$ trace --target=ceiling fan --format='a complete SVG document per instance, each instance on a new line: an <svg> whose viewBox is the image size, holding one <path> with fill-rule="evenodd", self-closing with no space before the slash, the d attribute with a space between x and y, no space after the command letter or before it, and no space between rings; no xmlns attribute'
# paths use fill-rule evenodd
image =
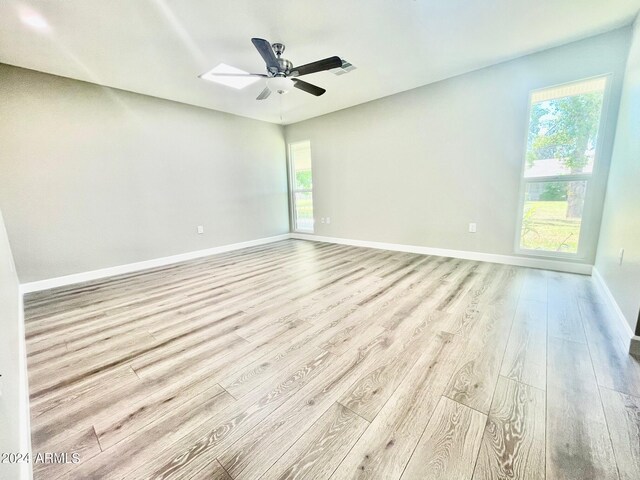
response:
<svg viewBox="0 0 640 480"><path fill-rule="evenodd" d="M267 40L259 38L250 39L266 63L267 74L247 73L210 73L214 76L249 77L263 77L267 79L267 84L263 91L258 95L257 100L264 100L274 91L280 94L284 94L294 87L316 96L322 96L327 90L299 79L298 77L314 73L341 67L343 63L340 57L334 56L299 66L294 67L292 62L282 57L285 47L282 43L270 44Z"/></svg>

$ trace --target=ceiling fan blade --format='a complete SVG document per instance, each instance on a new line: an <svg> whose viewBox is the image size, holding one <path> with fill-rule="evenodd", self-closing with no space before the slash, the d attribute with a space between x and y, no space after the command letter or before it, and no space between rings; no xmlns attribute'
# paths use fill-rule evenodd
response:
<svg viewBox="0 0 640 480"><path fill-rule="evenodd" d="M267 85L257 97L256 100L263 100L267 98L271 93L271 91Z"/></svg>
<svg viewBox="0 0 640 480"><path fill-rule="evenodd" d="M300 80L296 78L291 78L294 82L294 87L316 96L320 96L324 94L326 90L322 88L304 81Z"/></svg>
<svg viewBox="0 0 640 480"><path fill-rule="evenodd" d="M276 57L271 44L267 40L258 38L252 38L251 40L254 45L266 63L267 69L271 71L275 70L277 72L279 68L279 63Z"/></svg>
<svg viewBox="0 0 640 480"><path fill-rule="evenodd" d="M342 61L339 56L335 56L293 68L291 71L291 76L300 76L322 71L328 70L342 66Z"/></svg>
<svg viewBox="0 0 640 480"><path fill-rule="evenodd" d="M240 73L208 73L207 75L215 76L234 77L263 77L268 78L268 75L264 74L248 73L244 74Z"/></svg>

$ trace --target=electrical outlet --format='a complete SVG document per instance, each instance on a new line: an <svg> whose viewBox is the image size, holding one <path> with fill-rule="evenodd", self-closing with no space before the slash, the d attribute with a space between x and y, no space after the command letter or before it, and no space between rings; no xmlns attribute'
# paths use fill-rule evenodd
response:
<svg viewBox="0 0 640 480"><path fill-rule="evenodd" d="M475 223L469 223L468 231L471 233L476 233L477 231L477 224Z"/></svg>
<svg viewBox="0 0 640 480"><path fill-rule="evenodd" d="M619 251L618 259L619 261L619 265L622 265L624 256L624 248L621 248Z"/></svg>
<svg viewBox="0 0 640 480"><path fill-rule="evenodd" d="M204 232L204 227L202 225L198 225L200 226L197 226L197 233L199 234L203 234Z"/></svg>
<svg viewBox="0 0 640 480"><path fill-rule="evenodd" d="M326 223L329 224L331 223L331 221L330 217L326 217Z"/></svg>
<svg viewBox="0 0 640 480"><path fill-rule="evenodd" d="M325 222L325 218L323 217L321 217L321 223L324 224Z"/></svg>

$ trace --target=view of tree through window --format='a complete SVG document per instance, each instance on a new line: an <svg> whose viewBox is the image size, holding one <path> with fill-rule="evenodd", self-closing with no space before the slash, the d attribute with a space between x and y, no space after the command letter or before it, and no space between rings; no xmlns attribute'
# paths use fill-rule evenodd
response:
<svg viewBox="0 0 640 480"><path fill-rule="evenodd" d="M312 171L310 142L305 141L296 143L290 144L289 149L291 177L291 200L294 224L294 230L305 232L313 232L314 228L312 185Z"/></svg>
<svg viewBox="0 0 640 480"><path fill-rule="evenodd" d="M577 253L589 180L593 171L606 78L599 78L535 92L532 96L530 114L525 170L524 202L520 243L521 248L554 252Z"/></svg>

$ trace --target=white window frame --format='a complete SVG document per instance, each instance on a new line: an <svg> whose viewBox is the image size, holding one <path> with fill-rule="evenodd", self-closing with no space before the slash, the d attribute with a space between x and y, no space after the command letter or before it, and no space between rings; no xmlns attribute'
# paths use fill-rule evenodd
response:
<svg viewBox="0 0 640 480"><path fill-rule="evenodd" d="M314 233L315 229L315 211L313 217L313 225L311 229L302 229L297 226L297 217L295 197L295 193L311 193L312 199L312 206L315 205L315 200L313 197L313 184L314 180L313 175L313 160L311 157L312 185L311 189L296 189L294 159L292 153L292 148L297 145L302 144L309 144L309 149L311 149L311 144L310 140L302 140L299 141L288 143L287 154L288 152L289 188L289 203L291 219L291 231L298 233Z"/></svg>
<svg viewBox="0 0 640 480"><path fill-rule="evenodd" d="M594 217L597 210L594 204L595 199L592 185L599 179L605 166L601 160L608 108L612 83L612 74L609 73L540 88L530 91L527 110L524 149L521 166L516 229L515 236L515 253L521 255L579 260L584 260L587 253L584 238L588 235L597 235L595 229L597 222ZM525 177L529 130L531 117L532 99L537 92L597 79L606 79L594 158L594 165L591 173L570 174L564 175L540 177ZM585 197L578 241L578 249L576 253L529 249L521 247L521 236L527 183L543 182L586 181Z"/></svg>

